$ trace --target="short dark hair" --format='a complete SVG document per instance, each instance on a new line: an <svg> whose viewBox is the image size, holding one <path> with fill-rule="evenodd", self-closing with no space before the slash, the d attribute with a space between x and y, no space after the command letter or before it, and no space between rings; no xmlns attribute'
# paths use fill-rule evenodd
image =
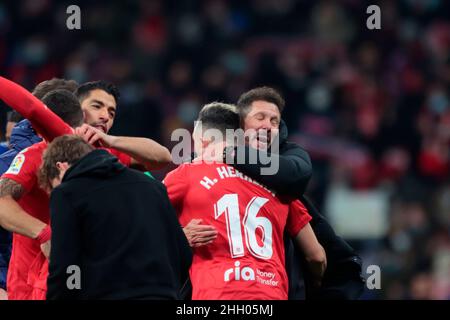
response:
<svg viewBox="0 0 450 320"><path fill-rule="evenodd" d="M39 99L42 100L43 97L50 92L57 89L64 89L74 93L78 87L79 86L77 82L73 80L69 80L58 78L52 78L52 79L44 81L40 83L36 86L32 92L33 95Z"/></svg>
<svg viewBox="0 0 450 320"><path fill-rule="evenodd" d="M212 103L205 105L199 113L197 121L201 121L203 129L217 129L223 133L225 137L226 129L230 129L237 130L240 126L240 119L238 114L234 105L227 104L219 102L212 102Z"/></svg>
<svg viewBox="0 0 450 320"><path fill-rule="evenodd" d="M85 142L81 137L74 135L65 135L56 138L48 145L43 155L42 164L38 175L39 183L44 190L51 190L50 181L51 181L59 176L59 171L56 164L58 162L66 162L70 165L72 165L90 152L94 150L94 147Z"/></svg>
<svg viewBox="0 0 450 320"><path fill-rule="evenodd" d="M17 123L24 119L22 115L15 110L14 110L7 113L7 122L12 122Z"/></svg>
<svg viewBox="0 0 450 320"><path fill-rule="evenodd" d="M42 102L52 111L57 115L65 122L69 125L74 128L82 125L84 118L82 109L78 100L73 93L67 90L63 89L58 89L52 91L48 93L42 98Z"/></svg>
<svg viewBox="0 0 450 320"><path fill-rule="evenodd" d="M283 110L286 103L278 91L270 87L265 86L261 87L257 87L242 94L239 98L237 104L237 110L242 120L246 117L250 109L251 104L256 101L264 101L275 104L279 108L280 114Z"/></svg>
<svg viewBox="0 0 450 320"><path fill-rule="evenodd" d="M103 81L95 81L91 82L87 82L79 86L75 93L76 96L80 102L80 103L89 96L90 92L97 89L102 90L113 96L116 102L117 103L120 98L120 93L118 89L114 84L105 82Z"/></svg>

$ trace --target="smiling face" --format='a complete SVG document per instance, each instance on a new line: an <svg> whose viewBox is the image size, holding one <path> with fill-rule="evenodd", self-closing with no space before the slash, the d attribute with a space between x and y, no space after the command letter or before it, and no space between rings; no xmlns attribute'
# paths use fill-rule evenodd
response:
<svg viewBox="0 0 450 320"><path fill-rule="evenodd" d="M249 112L247 114L244 119L244 129L247 133L250 130L255 133L249 135L249 143L253 148L262 149L267 149L272 142L274 137L278 134L281 115L278 107L274 104L266 101L259 100L253 102L250 106Z"/></svg>
<svg viewBox="0 0 450 320"><path fill-rule="evenodd" d="M101 89L97 89L90 91L81 103L81 106L85 116L85 123L97 128L105 133L108 133L114 122L115 117L116 113L117 104L114 96Z"/></svg>

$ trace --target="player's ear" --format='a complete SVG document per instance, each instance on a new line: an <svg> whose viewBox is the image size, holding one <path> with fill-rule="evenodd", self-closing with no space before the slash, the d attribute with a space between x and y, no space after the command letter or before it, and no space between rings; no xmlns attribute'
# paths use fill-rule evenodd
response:
<svg viewBox="0 0 450 320"><path fill-rule="evenodd" d="M201 138L201 144L203 149L205 149L211 142L211 140L209 139Z"/></svg>
<svg viewBox="0 0 450 320"><path fill-rule="evenodd" d="M63 170L65 171L66 170L69 168L69 164L66 162L58 162L57 161L56 166L60 171Z"/></svg>

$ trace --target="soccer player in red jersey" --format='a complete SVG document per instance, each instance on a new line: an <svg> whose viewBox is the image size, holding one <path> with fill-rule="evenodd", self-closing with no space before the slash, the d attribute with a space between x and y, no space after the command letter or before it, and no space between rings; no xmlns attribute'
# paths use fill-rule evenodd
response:
<svg viewBox="0 0 450 320"><path fill-rule="evenodd" d="M240 299L245 300L288 299L288 281L284 265L284 250L283 233L286 226L291 235L297 239L309 260L311 268L316 274L319 282L326 266L325 252L318 242L308 223L311 218L299 201L292 202L288 199L282 199L255 181L243 175L232 167L223 163L223 151L226 144L232 142L222 138L207 136L209 129L216 129L225 137L227 129L237 129L239 125L239 117L231 105L214 103L204 107L200 113L201 129L197 125L194 131L194 147L199 157L189 164L184 164L168 174L164 181L167 188L169 197L179 216L180 223L183 227L193 219L201 219L205 224L213 226L218 232L217 238L207 245L193 248L194 256L190 274L192 285L192 299Z"/></svg>
<svg viewBox="0 0 450 320"><path fill-rule="evenodd" d="M114 123L117 107L117 102L119 98L119 93L117 89L114 85L100 81L95 81L80 85L75 94L78 98L85 116L85 125L76 129L76 133L82 136L88 143L93 144L99 143L101 146L109 149L108 151L117 157L125 164L143 170L149 170L161 168L171 161L171 156L169 150L153 140L148 138L130 137L116 137L107 134Z"/></svg>
<svg viewBox="0 0 450 320"><path fill-rule="evenodd" d="M101 81L89 82L79 86L75 94L78 98L82 107L86 123L75 132L88 142L103 147L118 158L124 165L134 165L148 170L160 168L171 161L171 156L169 150L151 139L135 137L114 137L107 134L114 122L119 92L115 86ZM0 76L0 99L31 122L32 126L45 141L50 142L56 137L66 134L73 134L75 131L44 105L41 101L17 84Z"/></svg>
<svg viewBox="0 0 450 320"><path fill-rule="evenodd" d="M48 196L37 184L36 175L40 165L42 154L46 146L46 141L25 150L17 156L7 173L0 180L0 222L4 228L14 232L13 255L11 260L7 286L10 299L45 299L48 270L48 264L47 260L50 244L50 229L48 225ZM61 94L57 95L53 94L53 109L64 108L56 115L41 102L20 86L0 77L0 98L32 122L33 126L43 137L47 142L59 135L76 132L90 143L100 145L118 157L123 164L128 165L141 161L143 168L152 168L170 160L170 155L166 148L149 139L125 137L114 137L106 134L113 122L115 114L110 112L106 120L101 112L97 117L90 117L91 121L97 121L105 128L105 132L97 128L86 125L79 127L84 119L79 103L74 96L65 96L66 101L61 101ZM105 98L109 98L109 107L113 99L115 109L118 96L111 86L100 84L104 88L99 91L111 90L111 92L97 99L97 103L101 103ZM77 121L62 121L77 114ZM84 97L89 97L92 86L84 92ZM70 112L66 111L66 104L74 106ZM68 124L78 128L74 130ZM51 104L46 100L44 96L44 101Z"/></svg>
<svg viewBox="0 0 450 320"><path fill-rule="evenodd" d="M42 155L47 145L45 140L24 150L17 155L10 167L0 180L0 221L3 227L13 233L13 243L7 281L8 298L12 300L37 299L45 294L46 282L45 272L41 272L46 260L40 247L50 240L49 223L49 198L45 191L40 188L37 181L37 175L42 159ZM42 100L70 126L77 127L83 123L83 115L79 103L73 94L65 90L55 90L45 96Z"/></svg>

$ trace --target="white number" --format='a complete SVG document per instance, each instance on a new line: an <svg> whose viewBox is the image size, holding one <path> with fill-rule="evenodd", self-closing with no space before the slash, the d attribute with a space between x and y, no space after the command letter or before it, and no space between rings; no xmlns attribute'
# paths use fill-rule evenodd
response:
<svg viewBox="0 0 450 320"><path fill-rule="evenodd" d="M259 197L254 197L247 206L245 215L243 222L246 238L247 245L250 252L256 257L263 259L270 259L272 256L272 225L270 220L265 217L257 217L257 215L262 206L268 201L268 199ZM256 230L261 227L263 236L262 238L263 246L260 246L257 241L256 234Z"/></svg>
<svg viewBox="0 0 450 320"><path fill-rule="evenodd" d="M226 223L231 255L234 258L244 256L244 252L240 222L239 207L237 194L227 194L220 199L215 206L215 218L216 220L225 212Z"/></svg>
<svg viewBox="0 0 450 320"><path fill-rule="evenodd" d="M244 228L246 244L251 254L256 257L263 259L270 259L273 253L272 246L272 225L269 219L265 217L257 217L262 206L267 203L268 199L260 197L253 197L246 207L245 214L242 223ZM216 221L224 212L226 221L231 256L234 258L244 256L242 230L240 220L238 194L227 194L220 199L214 207ZM259 227L262 232L262 240L263 244L261 247L257 242L256 231Z"/></svg>

